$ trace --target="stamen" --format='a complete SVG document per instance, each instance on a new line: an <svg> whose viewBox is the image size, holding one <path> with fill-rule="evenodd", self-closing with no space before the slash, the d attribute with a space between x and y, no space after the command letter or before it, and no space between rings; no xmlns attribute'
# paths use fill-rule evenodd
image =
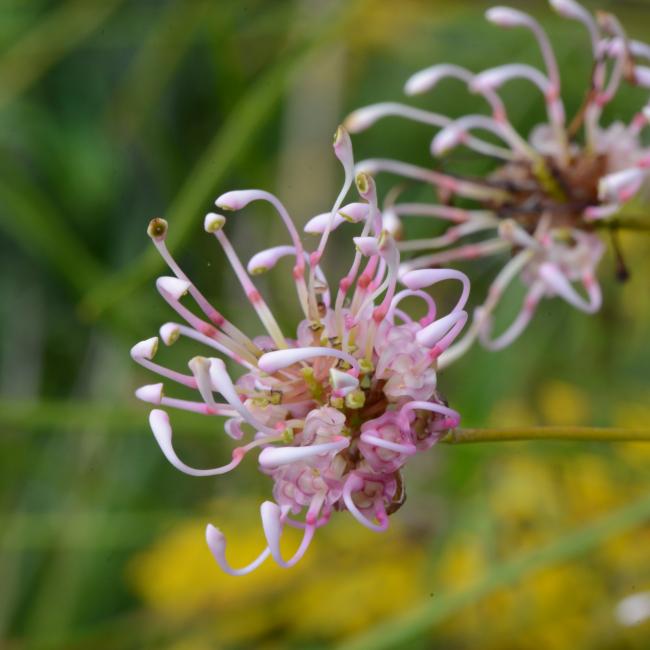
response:
<svg viewBox="0 0 650 650"><path fill-rule="evenodd" d="M163 383L157 383L143 386L136 389L135 396L139 399L143 401L157 405L160 405L163 398Z"/></svg>
<svg viewBox="0 0 650 650"><path fill-rule="evenodd" d="M400 117L421 123L439 127L445 127L452 123L451 119L445 116L399 103L385 102L364 107L350 114L345 123L350 125L349 130L355 133L367 129L380 119L392 116ZM470 135L463 141L468 147L486 155L508 160L513 157L510 151Z"/></svg>
<svg viewBox="0 0 650 650"><path fill-rule="evenodd" d="M446 416L439 428L442 430L457 428L460 423L460 416L458 412L444 405L431 402L419 401L412 401L407 403L400 409L399 418L403 429L408 431L410 419L409 413L418 410L423 410L441 414Z"/></svg>
<svg viewBox="0 0 650 650"><path fill-rule="evenodd" d="M508 193L502 190L440 173L429 169L390 159L367 159L357 164L357 170L371 174L375 174L379 172L387 172L409 178L426 182L452 193L479 200L502 200L508 197Z"/></svg>
<svg viewBox="0 0 650 650"><path fill-rule="evenodd" d="M366 431L360 435L360 439L369 444L402 454L407 455L413 455L418 451L414 444L403 444L397 443L384 439Z"/></svg>
<svg viewBox="0 0 650 650"><path fill-rule="evenodd" d="M398 248L400 252L442 248L453 244L466 236L486 230L494 230L499 224L497 217L490 217L485 219L475 219L469 222L454 227L448 228L444 234L430 239L417 239L398 243Z"/></svg>
<svg viewBox="0 0 650 650"><path fill-rule="evenodd" d="M319 456L331 453L337 453L350 445L350 439L344 436L334 436L332 442L302 446L267 447L260 453L259 462L262 467L269 468L275 468L298 461L303 461L311 458L315 456Z"/></svg>
<svg viewBox="0 0 650 650"><path fill-rule="evenodd" d="M467 352L477 337L484 324L486 317L494 311L507 287L534 256L534 251L527 249L521 251L504 266L492 283L488 292L488 297L483 306L475 311L471 326L462 339L443 352L438 359L438 369L441 370L447 367Z"/></svg>
<svg viewBox="0 0 650 650"><path fill-rule="evenodd" d="M386 530L388 526L388 518L383 519L378 525L371 521L361 512L354 502L352 497L352 493L363 489L364 485L363 479L354 473L350 473L349 477L346 481L343 488L342 496L347 509L357 521L366 527L376 532L382 532Z"/></svg>
<svg viewBox="0 0 650 650"><path fill-rule="evenodd" d="M220 359L212 358L210 360L209 373L212 384L215 388L242 418L258 431L273 435L277 434L277 431L272 428L265 425L252 415L249 410L244 407L226 369L224 362Z"/></svg>
<svg viewBox="0 0 650 650"><path fill-rule="evenodd" d="M228 337L217 331L211 331L211 336L208 336L190 327L175 323L167 323L160 327L160 334L165 344L169 346L174 344L181 335L204 344L224 354L244 367L251 369L255 368L257 360L249 351L236 344Z"/></svg>
<svg viewBox="0 0 650 650"><path fill-rule="evenodd" d="M624 203L633 197L640 189L647 174L647 172L638 168L631 168L605 176L600 179L598 189L599 200L609 203Z"/></svg>
<svg viewBox="0 0 650 650"><path fill-rule="evenodd" d="M502 349L511 344L525 329L535 312L541 298L543 297L545 290L543 283L539 282L534 282L526 296L520 312L508 329L496 339L490 340L491 319L489 314L484 316L477 310L477 319L483 322L484 326L479 330L479 336L482 343L487 349L494 351Z"/></svg>
<svg viewBox="0 0 650 650"><path fill-rule="evenodd" d="M131 348L131 356L134 361L140 365L162 376L192 388L197 388L194 377L171 370L151 361L157 351L158 341L157 336L152 338L142 341Z"/></svg>
<svg viewBox="0 0 650 650"><path fill-rule="evenodd" d="M594 59L598 58L598 53L599 31L595 21L590 13L584 7L574 0L549 0L552 7L563 17L578 21L584 24L589 33L591 40Z"/></svg>
<svg viewBox="0 0 650 650"><path fill-rule="evenodd" d="M301 543L292 557L285 561L282 556L280 548L280 540L283 528L283 519L286 515L277 504L269 501L264 502L261 507L261 515L263 528L272 557L278 565L284 568L289 568L301 559L312 541L316 526L316 522L325 497L322 492L313 497L306 516L306 525Z"/></svg>
<svg viewBox="0 0 650 650"><path fill-rule="evenodd" d="M271 351L262 355L258 361L259 368L265 372L272 374L281 369L286 368L300 362L317 357L332 357L340 359L348 363L358 372L358 360L350 354L334 348L316 347L304 347L302 348L292 348L284 350Z"/></svg>
<svg viewBox="0 0 650 650"><path fill-rule="evenodd" d="M231 210L239 210L245 207L251 202L260 200L270 203L275 209L281 218L290 236L295 248L296 262L294 270L294 277L299 301L306 316L309 316L307 287L304 276L305 265L304 260L304 251L300 237L290 216L284 205L273 194L260 190L239 190L225 193L216 199L215 204L222 209Z"/></svg>
<svg viewBox="0 0 650 650"><path fill-rule="evenodd" d="M248 299L267 331L278 347L283 348L287 347L286 341L275 319L268 306L259 293L250 279L241 263L237 254L222 229L220 229L213 232L223 249ZM206 216L206 231L209 227L208 220L218 215L212 213ZM243 192L238 192L228 194L247 194ZM257 191L250 190L250 193L257 194ZM300 247L300 257L304 256Z"/></svg>
<svg viewBox="0 0 650 650"><path fill-rule="evenodd" d="M426 326L416 334L416 338L419 343L426 347L432 348L431 353L433 357L437 356L446 349L464 326L467 320L467 313L461 309L450 313L446 316L441 318Z"/></svg>
<svg viewBox="0 0 650 650"><path fill-rule="evenodd" d="M386 316L387 320L392 324L394 323L394 315L398 315L405 322L410 322L413 320L396 307L404 298L411 297L417 297L422 299L427 305L427 314L420 320L420 324L424 326L430 324L435 319L436 313L436 305L434 299L426 292L419 290L403 290L396 294L391 302L390 308Z"/></svg>
<svg viewBox="0 0 650 650"><path fill-rule="evenodd" d="M255 560L248 565L240 569L233 569L228 563L225 557L226 540L222 532L217 528L208 523L206 530L206 541L217 563L224 572L230 575L237 576L245 575L253 571L261 565L269 556L271 552L268 546L262 552Z"/></svg>
<svg viewBox="0 0 650 650"><path fill-rule="evenodd" d="M401 275L400 278L401 282L411 290L417 290L432 286L432 285L445 280L457 280L461 282L462 286L462 292L460 297L452 312L458 311L464 307L469 296L470 286L469 278L463 273L459 271L450 269L422 269L408 272Z"/></svg>
<svg viewBox="0 0 650 650"><path fill-rule="evenodd" d="M177 469L186 474L199 477L219 475L227 473L239 465L245 455L247 450L243 448L237 448L233 450L233 457L231 462L225 465L219 467L207 469L198 469L188 466L180 460L175 451L172 444L172 430L168 416L165 411L158 409L151 410L149 421L154 436L167 460Z"/></svg>
<svg viewBox="0 0 650 650"><path fill-rule="evenodd" d="M602 301L600 287L593 277L586 276L584 284L588 294L587 300L578 294L563 272L554 263L546 262L539 267L539 276L546 284L548 288L561 297L576 308L587 313L595 313L600 307Z"/></svg>
<svg viewBox="0 0 650 650"><path fill-rule="evenodd" d="M436 204L420 203L404 203L402 204L396 204L392 207L397 215L412 216L434 217L451 221L457 223L463 223L475 219L490 218L499 221L495 212L487 210L471 210L450 206Z"/></svg>
<svg viewBox="0 0 650 650"><path fill-rule="evenodd" d="M487 10L486 15L487 20L502 27L508 28L515 27L525 27L532 31L539 45L551 83L559 90L560 86L560 77L557 62L550 42L546 33L539 23L530 15L515 9L508 7L498 6Z"/></svg>
<svg viewBox="0 0 650 650"><path fill-rule="evenodd" d="M401 264L399 274L400 276L410 271L438 265L458 260L469 260L487 256L504 252L510 249L510 244L500 239L492 239L476 244L467 244L453 249L419 257L408 261Z"/></svg>

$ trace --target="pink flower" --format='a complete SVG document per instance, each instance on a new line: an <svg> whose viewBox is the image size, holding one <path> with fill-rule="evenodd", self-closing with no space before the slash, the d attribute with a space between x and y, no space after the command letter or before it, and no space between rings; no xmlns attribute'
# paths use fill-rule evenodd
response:
<svg viewBox="0 0 650 650"><path fill-rule="evenodd" d="M404 497L400 470L412 455L431 446L442 434L458 425L459 415L448 407L437 391L436 360L451 344L468 318L463 308L470 288L466 276L456 271L420 270L405 276L406 289L397 292L399 253L391 235L383 230L373 178L365 174L354 176L351 144L346 130L338 129L333 148L345 171L344 185L331 211L308 222L306 230L321 237L315 251L306 252L291 218L276 196L257 190L228 192L215 201L221 209L240 210L253 201L266 201L274 207L287 229L292 243L259 252L245 268L224 232L225 217L211 212L205 219L205 228L222 247L265 332L252 339L216 310L183 272L166 248L167 222L153 219L147 232L174 275L157 280L158 291L185 323L163 324L159 335L167 346L184 337L204 344L209 353L189 360L189 374L156 364L157 336L136 344L130 352L134 360L167 380L197 390L196 401L166 397L162 382L137 389L136 396L158 407L150 412L150 425L163 454L177 469L194 476L214 476L233 470L250 452L257 451L260 470L273 480L273 500L262 503L261 516L266 545L260 555L244 568L232 568L226 558L226 540L220 530L208 524L205 538L221 569L236 576L252 571L270 556L282 567L292 566L304 555L317 529L327 523L334 511L348 510L360 523L374 530L385 530L389 514L401 507ZM207 470L188 466L177 456L172 443L172 429L168 413L160 407L176 408L226 418L223 431L237 442L229 462ZM293 260L292 275L303 316L292 339L286 336L249 275L274 267L285 256ZM320 265L331 231L349 221L361 225L350 270L335 287L329 285ZM461 282L461 296L449 313L439 317L433 298L423 289L445 280ZM286 525L303 529L302 543L290 558L282 557L279 540ZM400 305L405 297L420 298L428 309L425 317L414 321ZM360 201L343 206L343 201L355 179ZM241 374L234 381L225 367L224 358L241 366ZM198 317L182 300L189 293L204 316Z"/></svg>
<svg viewBox="0 0 650 650"><path fill-rule="evenodd" d="M444 78L454 78L466 84L470 92L480 96L489 107L489 114L471 114L455 119L399 103L380 103L356 110L345 122L352 132L364 130L385 116L398 116L439 128L431 143L431 151L436 158L461 145L496 161L496 170L484 179L466 179L390 159L373 159L360 162L357 168L370 173L387 172L435 186L438 196L438 204L397 202L397 192L391 192L384 205L384 224L396 237L402 233L402 217L434 218L450 224L441 236L397 243L401 252L434 251L402 263L399 273L504 253L511 258L496 277L485 303L477 310L467 334L439 359L442 368L466 351L477 337L490 349L504 348L524 330L542 298L559 297L588 314L600 309L601 295L596 273L604 247L593 222L609 219L640 190L648 175L650 151L642 146L639 135L650 123L650 103L627 123L600 124L604 107L613 100L623 81L645 88L650 87L650 68L637 63L641 59L650 60L650 45L628 39L618 20L612 14L600 13L597 20L575 0L551 0L551 5L561 16L580 22L588 32L594 64L592 77L587 80L586 99L574 120L567 120L561 93L560 71L548 37L537 21L523 11L499 6L486 11L487 20L504 28L526 28L537 42L544 63L542 70L516 62L475 73L453 64L437 64L415 74L405 84L405 94L414 95L430 91ZM527 81L545 104L547 119L525 139L511 124L498 90L513 79ZM492 316L506 287L517 277L529 288L519 314L504 332L495 336L492 331ZM476 203L471 209L451 205L452 197L462 197ZM482 139L477 132L488 132L500 140L499 146ZM584 133L584 145L576 137L580 128ZM469 235L475 241L463 243Z"/></svg>

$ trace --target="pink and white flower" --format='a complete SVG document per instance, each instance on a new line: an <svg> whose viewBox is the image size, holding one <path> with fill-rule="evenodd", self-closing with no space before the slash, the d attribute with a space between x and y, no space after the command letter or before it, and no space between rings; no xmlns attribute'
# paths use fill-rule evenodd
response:
<svg viewBox="0 0 650 650"><path fill-rule="evenodd" d="M240 210L255 200L271 203L288 230L292 244L261 251L245 267L224 232L225 216L211 212L204 220L205 230L218 240L265 332L253 339L217 311L178 266L166 246L167 222L154 218L147 232L174 275L157 279L158 291L185 323L165 323L159 334L166 346L184 337L204 344L208 353L190 360L188 374L155 363L158 336L136 344L130 352L134 360L169 381L197 390L196 401L167 397L162 382L137 389L136 396L157 406L150 414L150 425L163 454L177 469L194 476L215 476L236 468L250 452L258 452L259 469L273 480L273 500L261 504L261 516L266 545L260 555L244 568L232 568L226 558L226 539L220 530L208 524L206 540L220 568L233 575L247 574L271 556L282 567L291 567L303 556L317 529L327 523L334 511L348 510L358 521L372 530L385 530L389 515L403 503L404 493L400 470L412 455L433 445L446 431L459 425L459 414L445 404L437 389L436 363L459 333L468 317L463 309L470 289L466 276L456 270L418 270L403 277L408 289L397 291L399 254L393 237L383 229L372 176L355 174L348 132L339 127L333 148L345 172L344 184L331 211L309 221L306 231L320 236L315 250L307 252L288 212L275 196L259 190L230 191L215 200L221 210ZM175 408L225 418L224 432L238 442L228 463L210 468L193 468L182 462L173 447L171 423L165 408ZM293 259L292 275L303 316L293 338L286 336L249 275L274 267L284 256ZM331 231L349 221L362 226L350 268L334 287L329 285L320 265ZM434 299L424 289L446 280L461 282L461 296L449 313L439 316ZM290 558L282 557L280 538L286 525L303 529L302 543ZM420 299L428 309L425 316L415 321L401 305L405 298ZM361 201L342 205L355 180ZM199 317L183 303L184 295L189 294L203 315ZM239 377L233 380L224 360L241 366Z"/></svg>
<svg viewBox="0 0 650 650"><path fill-rule="evenodd" d="M628 38L615 16L601 11L596 19L575 0L549 0L553 8L564 17L581 23L588 32L594 65L584 104L569 122L562 99L560 70L547 34L534 17L514 8L497 7L487 10L486 19L502 28L524 28L531 32L542 55L543 69L515 62L475 73L454 64L437 64L413 75L404 86L407 96L431 91L444 78L454 78L466 84L470 92L484 99L490 114L471 114L455 119L399 103L380 103L356 110L345 120L351 132L364 130L386 116L397 116L439 128L431 143L431 151L436 158L461 145L496 161L496 170L483 179L467 179L391 159L370 159L357 164L358 169L371 173L387 172L436 187L439 203L398 203L395 192L389 193L384 208L385 226L396 236L401 235L403 217L435 218L449 224L442 236L398 242L400 252L434 251L403 262L399 273L500 254L509 254L510 259L495 279L484 305L476 310L471 327L463 338L439 359L442 368L467 350L476 338L494 350L510 344L525 328L542 298L560 297L578 309L591 314L601 307L601 295L596 273L604 248L598 229L637 194L649 176L650 150L642 146L640 136L650 121L650 103L627 123L617 121L607 126L600 124L604 107L613 100L623 81L642 88L650 88L650 68L638 62L650 59L650 46ZM545 104L547 120L535 128L527 139L508 120L507 108L497 91L515 78L529 82ZM492 335L492 316L505 289L518 276L529 289L518 316L502 334ZM451 203L455 196L475 202L474 208L457 207ZM488 132L500 140L499 146L482 139L478 131Z"/></svg>

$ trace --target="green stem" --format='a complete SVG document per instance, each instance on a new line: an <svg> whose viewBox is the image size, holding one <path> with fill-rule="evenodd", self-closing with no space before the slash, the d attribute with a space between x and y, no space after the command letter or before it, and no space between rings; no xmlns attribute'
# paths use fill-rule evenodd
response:
<svg viewBox="0 0 650 650"><path fill-rule="evenodd" d="M650 429L609 428L566 426L540 426L536 427L488 428L467 428L452 430L439 441L448 444L458 444L490 442L531 441L535 440L546 441L588 441L611 442L650 442Z"/></svg>
<svg viewBox="0 0 650 650"><path fill-rule="evenodd" d="M596 229L601 230L626 231L643 232L650 232L650 220L648 217L638 216L627 216L625 217L620 217L609 220L596 221L593 225Z"/></svg>

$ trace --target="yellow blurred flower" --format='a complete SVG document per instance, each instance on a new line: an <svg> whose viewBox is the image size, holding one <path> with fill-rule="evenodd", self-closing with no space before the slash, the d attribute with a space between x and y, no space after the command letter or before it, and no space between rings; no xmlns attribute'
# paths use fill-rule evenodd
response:
<svg viewBox="0 0 650 650"><path fill-rule="evenodd" d="M380 618L398 613L415 605L426 590L424 583L426 556L423 546L395 522L386 533L377 538L376 534L358 526L351 518L340 517L321 530L306 561L288 571L268 562L248 576L231 577L218 570L203 538L205 519L186 521L131 561L127 577L134 590L153 612L177 625L194 618L210 628L211 638L225 644L239 642L257 643L277 629L288 630L293 638L336 638L365 628ZM238 513L254 511L252 503L219 504L220 520L238 529L238 537L227 550L235 562L244 563L259 552L262 537L258 520L238 520ZM286 545L300 543L295 534ZM198 640L197 650L203 650Z"/></svg>
<svg viewBox="0 0 650 650"><path fill-rule="evenodd" d="M551 425L579 425L587 423L590 417L590 408L588 396L580 389L574 385L556 380L552 380L545 383L539 391L538 402L541 415L545 423Z"/></svg>

